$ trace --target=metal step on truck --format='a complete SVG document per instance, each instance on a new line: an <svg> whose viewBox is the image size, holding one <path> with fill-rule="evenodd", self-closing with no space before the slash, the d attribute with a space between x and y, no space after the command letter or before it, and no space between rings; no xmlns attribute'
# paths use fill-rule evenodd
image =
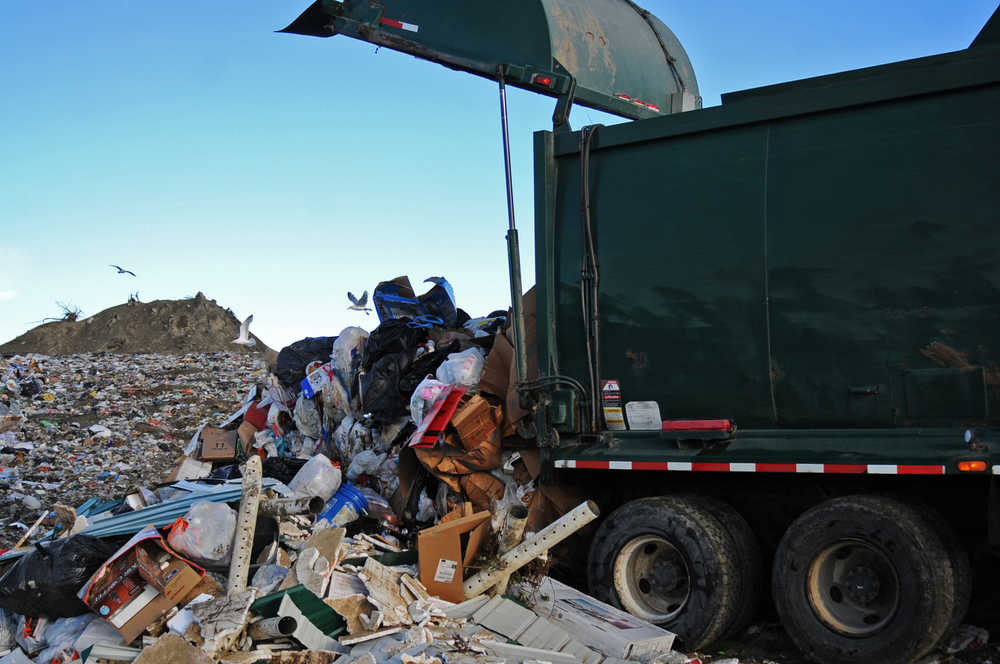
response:
<svg viewBox="0 0 1000 664"><path fill-rule="evenodd" d="M908 662L925 655L961 623L972 601L996 606L997 578L973 578L973 568L994 568L1000 544L1000 191L1000 18L996 13L966 50L723 95L722 106L703 109L692 67L678 39L663 23L628 0L517 0L498 6L449 0L317 1L284 31L319 36L344 34L494 80L499 87L507 156L505 84L555 97L553 130L535 133L535 324L525 326L517 239L512 210L508 237L519 394L531 418L521 433L534 439L559 483L583 487L604 512L590 545L585 581L592 595L678 633L686 650L701 648L745 627L768 596L790 637L805 655L818 662ZM575 103L634 120L572 131L567 120Z"/></svg>

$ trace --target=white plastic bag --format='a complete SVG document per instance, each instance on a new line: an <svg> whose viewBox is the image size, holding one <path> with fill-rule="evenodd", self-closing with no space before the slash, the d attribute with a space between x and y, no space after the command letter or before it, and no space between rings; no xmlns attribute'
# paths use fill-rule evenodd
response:
<svg viewBox="0 0 1000 664"><path fill-rule="evenodd" d="M472 347L462 352L449 354L447 359L439 366L436 372L437 379L442 382L456 385L460 385L473 389L478 386L485 362L485 355L479 347Z"/></svg>
<svg viewBox="0 0 1000 664"><path fill-rule="evenodd" d="M168 540L169 545L181 554L191 558L196 562L208 565L228 564L230 560L232 544L236 526L236 512L225 504L201 501L193 504L181 522L172 527Z"/></svg>
<svg viewBox="0 0 1000 664"><path fill-rule="evenodd" d="M376 474L382 464L386 459L387 453L378 454L371 450L363 450L355 455L348 468L346 476L349 481L353 482L357 480L360 475L365 474L372 476Z"/></svg>
<svg viewBox="0 0 1000 664"><path fill-rule="evenodd" d="M86 614L75 617L55 619L46 632L46 638L48 645L36 658L36 662L48 664L53 661L69 662L77 658L78 654L74 644L77 639L91 622L99 616L93 614Z"/></svg>
<svg viewBox="0 0 1000 664"><path fill-rule="evenodd" d="M16 615L0 607L0 652L13 649L15 642L15 633L17 620Z"/></svg>
<svg viewBox="0 0 1000 664"><path fill-rule="evenodd" d="M289 488L295 493L302 496L319 496L325 501L329 500L341 485L341 469L333 465L329 458L319 453L308 460L298 471L289 484Z"/></svg>
<svg viewBox="0 0 1000 664"><path fill-rule="evenodd" d="M443 390L447 387L447 383L439 381L428 375L418 385L411 396L410 403L410 411L411 419L416 426L419 427L423 419L424 414L428 412Z"/></svg>
<svg viewBox="0 0 1000 664"><path fill-rule="evenodd" d="M343 464L349 464L351 459L348 455L350 443L350 432L354 424L354 419L351 415L347 415L340 423L335 430L333 436L333 441L338 453Z"/></svg>
<svg viewBox="0 0 1000 664"><path fill-rule="evenodd" d="M367 331L359 327L348 327L340 332L333 344L331 356L334 367L337 372L348 385L353 384L354 372L357 368L364 345L369 335Z"/></svg>
<svg viewBox="0 0 1000 664"><path fill-rule="evenodd" d="M293 416L297 429L303 436L315 439L321 438L321 428L320 415L314 402L300 394L296 402Z"/></svg>

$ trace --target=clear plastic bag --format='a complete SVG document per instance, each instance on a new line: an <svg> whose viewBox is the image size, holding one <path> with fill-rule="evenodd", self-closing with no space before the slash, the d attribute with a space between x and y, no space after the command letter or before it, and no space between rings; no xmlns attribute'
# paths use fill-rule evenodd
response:
<svg viewBox="0 0 1000 664"><path fill-rule="evenodd" d="M53 622L46 631L45 636L48 645L36 658L36 662L47 664L51 662L69 662L78 658L78 653L75 647L75 642L90 623L99 616L93 614L86 614L71 618L61 618Z"/></svg>
<svg viewBox="0 0 1000 664"><path fill-rule="evenodd" d="M371 475L376 475L380 467L386 459L386 453L378 454L371 450L363 450L355 455L348 468L346 475L347 479L353 482L357 480L362 474Z"/></svg>
<svg viewBox="0 0 1000 664"><path fill-rule="evenodd" d="M304 496L319 496L326 502L331 498L340 486L341 482L341 470L333 464L329 458L321 454L314 456L298 471L289 484L289 488L295 493Z"/></svg>
<svg viewBox="0 0 1000 664"><path fill-rule="evenodd" d="M349 451L350 431L354 424L354 419L351 415L347 415L340 423L335 430L333 436L333 442L339 455L342 464L349 464L351 459L348 455Z"/></svg>
<svg viewBox="0 0 1000 664"><path fill-rule="evenodd" d="M478 386L485 363L485 356L481 348L475 346L461 352L449 354L447 359L437 368L436 375L438 380L445 383L460 385L473 389Z"/></svg>
<svg viewBox="0 0 1000 664"><path fill-rule="evenodd" d="M17 621L16 615L0 607L0 652L12 649L15 644L15 633Z"/></svg>
<svg viewBox="0 0 1000 664"><path fill-rule="evenodd" d="M289 573L289 568L275 564L267 564L261 566L254 575L250 585L256 588L260 591L259 595L265 595L270 593L277 589Z"/></svg>
<svg viewBox="0 0 1000 664"><path fill-rule="evenodd" d="M168 539L169 545L181 554L191 558L197 562L208 565L228 564L231 554L232 543L236 525L236 512L223 503L202 502L195 502L186 515L172 526Z"/></svg>
<svg viewBox="0 0 1000 664"><path fill-rule="evenodd" d="M298 430L303 436L315 439L321 438L321 426L320 415L315 403L301 395L297 399L293 415L296 426Z"/></svg>
<svg viewBox="0 0 1000 664"><path fill-rule="evenodd" d="M15 640L24 652L30 656L44 649L48 644L46 636L47 629L52 624L47 618L41 617L34 618L23 616L19 616L15 636Z"/></svg>
<svg viewBox="0 0 1000 664"><path fill-rule="evenodd" d="M365 343L369 336L368 332L359 327L346 327L334 341L331 356L335 370L347 385L352 385L361 361L361 357Z"/></svg>
<svg viewBox="0 0 1000 664"><path fill-rule="evenodd" d="M424 414L428 412L441 393L446 388L447 383L437 380L431 376L427 376L418 385L411 396L410 403L410 411L411 419L415 425L419 427L423 419Z"/></svg>
<svg viewBox="0 0 1000 664"><path fill-rule="evenodd" d="M367 513L368 517L380 521L388 516L395 518L394 512L391 507L389 501L380 494L369 487L362 487L359 490L366 499L368 504Z"/></svg>

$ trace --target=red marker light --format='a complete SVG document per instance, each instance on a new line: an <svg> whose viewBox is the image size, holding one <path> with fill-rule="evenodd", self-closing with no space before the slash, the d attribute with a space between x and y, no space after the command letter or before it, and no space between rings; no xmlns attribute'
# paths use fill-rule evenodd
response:
<svg viewBox="0 0 1000 664"><path fill-rule="evenodd" d="M535 74L532 79L533 84L539 85L547 87L551 87L552 83L552 79L551 77L538 74Z"/></svg>

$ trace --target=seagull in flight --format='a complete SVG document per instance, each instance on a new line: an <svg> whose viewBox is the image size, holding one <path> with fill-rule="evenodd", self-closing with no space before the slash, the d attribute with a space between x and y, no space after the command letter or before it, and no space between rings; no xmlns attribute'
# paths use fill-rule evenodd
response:
<svg viewBox="0 0 1000 664"><path fill-rule="evenodd" d="M368 297L367 289L365 290L360 298L355 297L352 293L348 292L347 295L352 304L348 308L349 310L364 311L366 315L370 315L371 308L367 307Z"/></svg>
<svg viewBox="0 0 1000 664"><path fill-rule="evenodd" d="M117 265L110 264L110 267L116 268L119 274L128 274L134 277L136 276L134 272L125 269Z"/></svg>
<svg viewBox="0 0 1000 664"><path fill-rule="evenodd" d="M254 338L249 337L249 326L253 319L253 315L251 313L243 322L240 327L239 336L231 342L233 343L249 347L253 347L257 342Z"/></svg>

